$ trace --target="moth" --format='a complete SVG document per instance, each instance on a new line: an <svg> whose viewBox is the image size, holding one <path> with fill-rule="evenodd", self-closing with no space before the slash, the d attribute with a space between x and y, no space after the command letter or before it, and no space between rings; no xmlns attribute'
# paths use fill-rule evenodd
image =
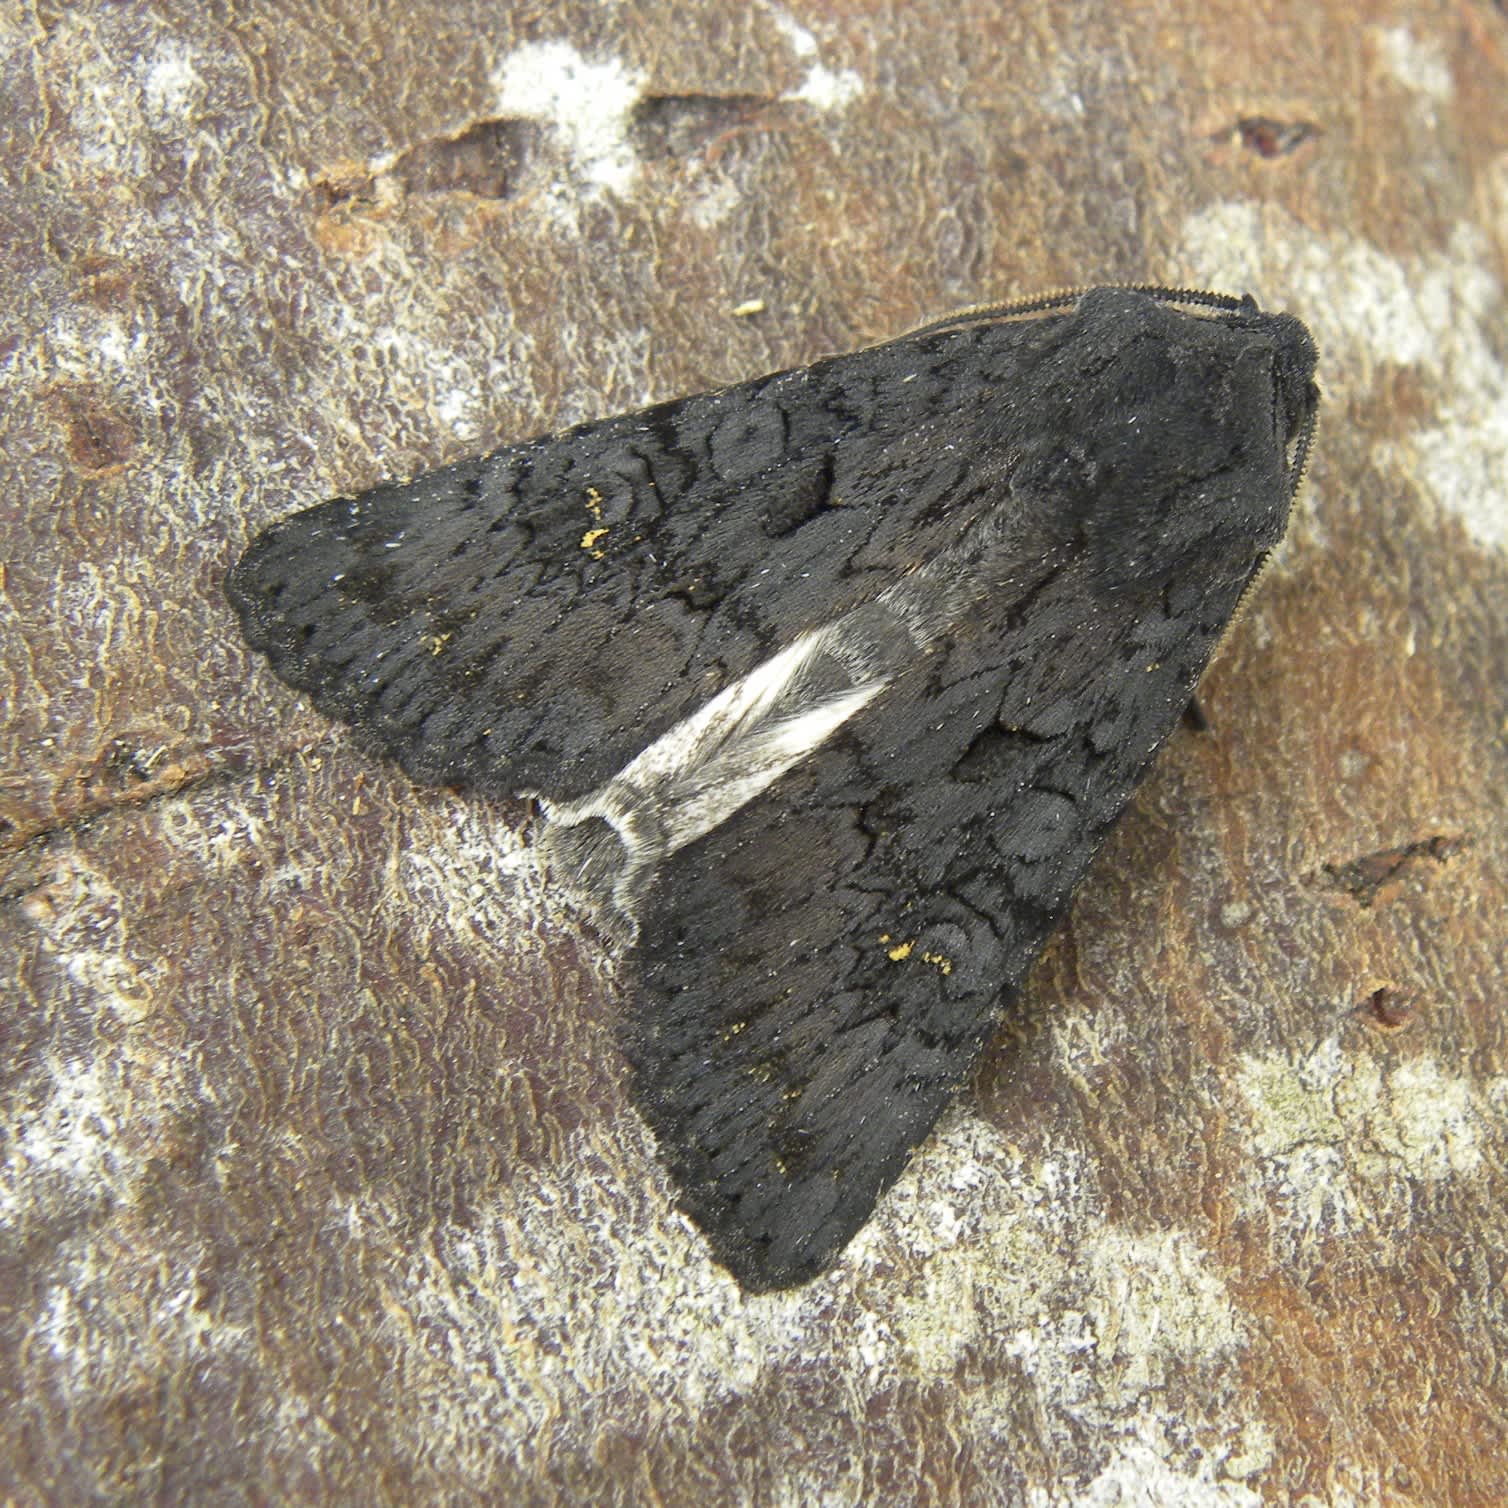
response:
<svg viewBox="0 0 1508 1508"><path fill-rule="evenodd" d="M292 515L262 534L233 568L226 588L249 640L283 680L387 750L415 780L469 786L485 797L533 796L542 858L621 946L627 992L619 1031L635 1099L710 1250L749 1292L799 1285L825 1269L867 1219L968 1073L1108 832L1189 703L1209 656L1283 534L1316 424L1315 346L1300 320L1224 294L1105 287L959 314L882 345L567 430Z"/></svg>

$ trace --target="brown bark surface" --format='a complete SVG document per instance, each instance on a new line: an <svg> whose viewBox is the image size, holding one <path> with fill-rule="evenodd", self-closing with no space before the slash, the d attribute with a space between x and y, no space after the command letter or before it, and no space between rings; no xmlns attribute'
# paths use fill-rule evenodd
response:
<svg viewBox="0 0 1508 1508"><path fill-rule="evenodd" d="M1508 896L1508 17L1491 3L1251 5L500 4L495 0L32 4L0 18L0 1095L0 1499L19 1502L504 1502L521 1505L1498 1503L1508 1499ZM612 964L533 868L526 810L414 787L287 694L241 645L218 583L249 536L283 511L548 428L850 348L964 304L1113 279L1247 290L1308 320L1322 348L1322 432L1288 545L1203 687L1211 732L1176 736L969 1088L841 1263L800 1292L745 1301L676 1210L612 1044Z"/></svg>

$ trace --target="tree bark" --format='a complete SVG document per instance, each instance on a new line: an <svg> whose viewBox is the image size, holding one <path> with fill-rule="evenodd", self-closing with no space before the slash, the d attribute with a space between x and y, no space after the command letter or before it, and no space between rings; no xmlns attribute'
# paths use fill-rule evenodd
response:
<svg viewBox="0 0 1508 1508"><path fill-rule="evenodd" d="M0 1072L0 1496L19 1501L494 1501L521 1504L1494 1503L1508 1499L1507 1139L1508 329L1508 17L1484 0L1405 7L724 5L510 6L488 1L37 4L0 27L0 287L0 560ZM970 1086L836 1268L795 1293L745 1300L674 1206L650 1137L625 1099L612 957L533 866L527 809L414 786L284 691L240 643L219 582L249 537L285 511L548 429L850 349L963 305L1108 280L1245 291L1307 320L1321 347L1321 432L1288 543L1203 684L1210 729L1175 736Z"/></svg>

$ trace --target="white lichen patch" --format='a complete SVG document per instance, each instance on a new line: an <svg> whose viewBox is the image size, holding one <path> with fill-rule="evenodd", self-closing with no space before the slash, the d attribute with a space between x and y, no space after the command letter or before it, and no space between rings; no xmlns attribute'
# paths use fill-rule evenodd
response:
<svg viewBox="0 0 1508 1508"><path fill-rule="evenodd" d="M982 1333L998 1334L1055 1322L1068 1278L1073 1228L1086 1217L1092 1197L1076 1152L1056 1149L1047 1155L1010 1145L991 1124L962 1106L950 1108L921 1152L845 1252L845 1261L860 1269L888 1266L898 1245L906 1251L905 1265L919 1269L922 1279L895 1313L897 1335L912 1368L925 1377L947 1377Z"/></svg>
<svg viewBox="0 0 1508 1508"><path fill-rule="evenodd" d="M23 1111L13 1119L0 1168L0 1225L12 1225L26 1206L37 1200L45 1183L61 1179L91 1203L105 1204L124 1192L122 1157L118 1142L122 1088L94 1062L70 1061L51 1066L45 1077L48 1091L33 1111Z"/></svg>
<svg viewBox="0 0 1508 1508"><path fill-rule="evenodd" d="M1383 1077L1387 1111L1380 1126L1371 1129L1372 1140L1387 1155L1399 1158L1412 1176L1431 1181L1476 1172L1482 1163L1484 1138L1492 1136L1481 1106L1477 1105L1474 1087L1467 1078L1448 1075L1435 1060L1426 1058L1403 1063Z"/></svg>
<svg viewBox="0 0 1508 1508"><path fill-rule="evenodd" d="M1058 1273L1056 1285L1033 1315L1011 1333L1008 1349L1039 1391L1043 1408L1115 1430L1143 1417L1152 1401L1195 1370L1210 1379L1211 1397L1224 1385L1234 1387L1236 1361L1245 1340L1236 1308L1205 1254L1187 1234L1177 1231L1148 1232L1102 1224L1091 1238L1077 1245ZM1044 1241L1036 1260L1039 1266L1050 1247Z"/></svg>
<svg viewBox="0 0 1508 1508"><path fill-rule="evenodd" d="M227 1320L209 1296L217 1285L204 1282L199 1252L166 1250L153 1243L134 1245L118 1240L110 1243L66 1242L35 1311L26 1317L27 1342L19 1351L49 1390L59 1388L93 1402L147 1388L205 1365L209 1356L244 1353L248 1327Z"/></svg>
<svg viewBox="0 0 1508 1508"><path fill-rule="evenodd" d="M400 1347L414 1402L447 1431L442 1450L464 1465L473 1456L479 1480L486 1480L488 1437L522 1438L559 1412L580 1408L586 1398L619 1388L674 1402L665 1428L691 1428L699 1414L731 1397L745 1396L808 1360L812 1334L827 1327L834 1306L844 1309L845 1364L860 1394L901 1370L916 1371L922 1303L902 1315L854 1303L851 1289L866 1282L867 1261L850 1250L835 1275L794 1290L749 1298L720 1269L710 1283L704 1260L687 1258L700 1244L688 1222L668 1205L654 1179L620 1182L581 1175L581 1168L648 1167L653 1148L636 1119L624 1117L617 1146L602 1124L572 1135L560 1164L522 1168L466 1228L447 1226L415 1250L402 1281L383 1306L395 1319L386 1341ZM949 1197L949 1184L994 1177L991 1155L1009 1155L978 1118L960 1117L952 1155L941 1156L911 1209L899 1213L903 1226L933 1217ZM331 1221L331 1240L360 1239L384 1250L383 1213L374 1209L358 1233L349 1220ZM929 1352L938 1375L950 1376L957 1346L940 1339ZM605 1266L624 1228L635 1231L631 1260ZM1031 1287L1020 1266L1002 1273L1001 1292ZM977 1338L980 1315L963 1311L953 1316ZM854 1494L824 1500L862 1502L857 1481ZM955 1202L979 1191L953 1188Z"/></svg>
<svg viewBox="0 0 1508 1508"><path fill-rule="evenodd" d="M1176 1450L1161 1434L1154 1421L1146 1420L1133 1432L1112 1442L1108 1462L1089 1481L1059 1488L1031 1487L1026 1501L1036 1508L1156 1508L1177 1504L1187 1508L1261 1508L1263 1495L1240 1480L1233 1480L1222 1472L1220 1462L1213 1452Z"/></svg>
<svg viewBox="0 0 1508 1508"><path fill-rule="evenodd" d="M815 35L780 7L769 6L769 14L795 56L806 63L806 73L801 83L786 94L786 98L802 101L821 111L840 111L864 94L864 82L857 72L851 69L833 70L818 60L819 47Z"/></svg>
<svg viewBox="0 0 1508 1508"><path fill-rule="evenodd" d="M433 825L427 814L415 813L411 831L403 835L394 859L402 916L437 922L456 937L477 940L494 949L505 943L510 954L526 948L529 935L522 917L545 904L538 869L521 835L502 821L490 820L486 809L474 802L456 799L444 825Z"/></svg>
<svg viewBox="0 0 1508 1508"><path fill-rule="evenodd" d="M58 857L46 882L28 891L21 899L20 912L44 940L45 948L87 998L121 1021L133 1022L147 1015L154 1006L154 982L161 972L157 961L139 953L130 940L125 899L107 875L70 853Z"/></svg>
<svg viewBox="0 0 1508 1508"><path fill-rule="evenodd" d="M459 439L475 440L480 435L484 409L484 395L474 373L462 363L455 363L447 381L441 386L432 403L433 412Z"/></svg>
<svg viewBox="0 0 1508 1508"><path fill-rule="evenodd" d="M1148 1387L1166 1383L1172 1371L1191 1365L1222 1360L1241 1350L1245 1337L1227 1288L1211 1268L1209 1256L1186 1234L1176 1230L1136 1231L1108 1224L1084 1248L1083 1263L1091 1287L1084 1312L1096 1335L1101 1365L1112 1368L1116 1383L1128 1401Z"/></svg>
<svg viewBox="0 0 1508 1508"><path fill-rule="evenodd" d="M391 318L340 338L354 339L361 356L350 372L353 387L369 380L374 369L379 370L384 389L403 413L425 412L436 423L445 425L459 441L475 443L508 399L526 407L533 397L529 376L533 339L515 331L489 331L476 324L448 325L449 341L431 341L401 313L390 309ZM385 251L393 251L395 242L382 242ZM373 437L361 433L362 443L370 445ZM431 433L435 425L425 422L424 430Z"/></svg>
<svg viewBox="0 0 1508 1508"><path fill-rule="evenodd" d="M1089 1430L1109 1443L1099 1489L1108 1503L1119 1485L1149 1480L1182 1495L1163 1500L1242 1504L1256 1499L1240 1484L1259 1475L1271 1458L1270 1439L1260 1423L1231 1416L1246 1338L1240 1316L1208 1253L1185 1231L1136 1229L1105 1221L1086 1158L1060 1144L1045 1152L1013 1146L981 1119L956 1106L844 1256L845 1264L885 1264L897 1242L910 1248L902 1266L920 1275L888 1315L894 1331L873 1335L873 1366L941 1382L954 1377L973 1354L1002 1352L1016 1363L1018 1385L977 1390L962 1401L977 1439L1000 1438L1019 1416L1021 1386L1033 1393L1032 1415L1069 1450ZM1182 1391L1190 1374L1199 1376L1208 1411L1185 1415L1186 1436L1179 1444L1165 1438L1158 1421L1171 1391Z"/></svg>
<svg viewBox="0 0 1508 1508"><path fill-rule="evenodd" d="M711 230L727 221L736 210L741 200L738 188L730 178L720 177L709 181L689 195L685 203L685 212L688 218L702 230Z"/></svg>
<svg viewBox="0 0 1508 1508"><path fill-rule="evenodd" d="M86 35L85 22L64 12L52 45L60 57L70 57L74 66L68 71L55 65L50 77L67 80L71 86L48 101L57 118L59 143L83 168L101 175L118 174L125 182L141 182L149 173L151 132L143 128L143 97L138 87L114 65L114 61Z"/></svg>
<svg viewBox="0 0 1508 1508"><path fill-rule="evenodd" d="M1245 1057L1235 1080L1248 1105L1252 1147L1262 1174L1243 1201L1253 1209L1275 1200L1291 1243L1327 1235L1340 1237L1372 1221L1384 1210L1392 1221L1408 1208L1410 1184L1470 1175L1480 1167L1494 1112L1464 1077L1449 1075L1433 1059L1419 1058L1385 1069L1372 1058L1347 1053L1333 1037L1297 1061L1281 1051Z"/></svg>
<svg viewBox="0 0 1508 1508"><path fill-rule="evenodd" d="M1404 89L1435 102L1444 103L1454 94L1454 82L1442 47L1435 38L1417 38L1407 27L1378 28L1374 33L1378 55L1391 76Z"/></svg>
<svg viewBox="0 0 1508 1508"><path fill-rule="evenodd" d="M574 1412L607 1390L668 1401L667 1427L687 1427L709 1404L756 1389L767 1368L786 1366L802 1352L829 1297L818 1287L746 1302L730 1276L708 1284L703 1264L686 1262L690 1226L664 1202L651 1179L630 1186L580 1170L647 1165L653 1151L638 1124L625 1118L623 1145L608 1146L602 1127L571 1136L562 1163L521 1168L466 1227L446 1225L418 1247L382 1302L392 1326L380 1339L398 1349L413 1404L435 1422L434 1447L458 1470L485 1484L496 1457L492 1440L528 1438L562 1412ZM382 1253L394 1239L382 1209L370 1209L359 1235L348 1236L349 1222L331 1222L331 1241L360 1240ZM858 1326L851 1341L854 1351L888 1355L894 1344ZM621 1249L617 1234L627 1227L636 1233L632 1259L612 1265L607 1254Z"/></svg>
<svg viewBox="0 0 1508 1508"><path fill-rule="evenodd" d="M1180 1500L1246 1504L1236 1489L1257 1479L1272 1455L1266 1432L1234 1408L1242 1331L1196 1242L1184 1234L1097 1228L1097 1197L1077 1152L1022 1150L979 1117L957 1108L830 1274L792 1291L746 1297L728 1275L707 1268L699 1237L666 1201L663 1180L611 1174L649 1166L653 1148L634 1116L573 1131L556 1158L517 1168L486 1207L413 1243L401 1269L375 1259L395 1242L390 1212L370 1201L361 1212L331 1211L328 1260L376 1274L381 1314L370 1344L391 1347L413 1408L434 1423L429 1445L458 1477L486 1484L494 1459L488 1440L529 1438L608 1391L662 1400L658 1429L694 1437L700 1419L811 1365L813 1338L841 1326L842 1350L823 1350L822 1365L857 1406L902 1379L947 1387L981 1353L1014 1361L1003 1378L959 1398L973 1439L1005 1442L1025 1407L1064 1452L1079 1450L1087 1432L1104 1443L1104 1487L1137 1464L1156 1481L1196 1493ZM769 1502L868 1502L861 1475L811 1475L806 1452L764 1482ZM1186 1411L1176 1441L1157 1426L1170 1389L1194 1371L1210 1407ZM894 1290L892 1268L913 1274L909 1289Z"/></svg>
<svg viewBox="0 0 1508 1508"><path fill-rule="evenodd" d="M151 1385L149 1379L200 1365L208 1353L242 1346L246 1333L214 1310L199 1276L199 1253L151 1239L126 1213L136 1207L147 1157L160 1153L161 1106L178 1095L170 1067L168 1089L149 1091L142 1071L113 1061L77 1059L48 1064L29 1084L36 1108L14 1114L0 1167L0 1225L22 1229L50 1264L39 1273L40 1298L34 1310L16 1315L28 1338L18 1352L50 1388L74 1389L92 1399ZM60 1213L67 1231L88 1232L96 1216L111 1220L107 1240L78 1233L53 1242ZM143 1104L152 1102L158 1108L144 1115Z"/></svg>
<svg viewBox="0 0 1508 1508"><path fill-rule="evenodd" d="M117 315L85 306L77 305L61 310L47 327L42 359L54 376L66 376L79 381L102 380L115 386L130 377L135 364L143 353L144 341L139 334L130 332Z"/></svg>
<svg viewBox="0 0 1508 1508"><path fill-rule="evenodd" d="M822 111L838 111L847 107L864 92L863 82L857 73L850 69L834 71L817 62L809 68L801 85L789 95Z"/></svg>
<svg viewBox="0 0 1508 1508"><path fill-rule="evenodd" d="M796 57L803 59L815 59L819 50L815 35L781 7L770 4L768 11L776 26Z"/></svg>
<svg viewBox="0 0 1508 1508"><path fill-rule="evenodd" d="M1435 411L1429 421L1401 435L1388 428L1373 449L1379 465L1406 474L1443 510L1457 517L1481 544L1508 549L1508 373L1497 337L1503 318L1503 288L1492 271L1491 247L1477 228L1461 224L1443 250L1408 259L1393 257L1356 236L1319 234L1271 209L1228 201L1206 208L1185 222L1181 260L1196 285L1255 292L1265 307L1291 309L1309 323L1320 349L1319 385L1339 400L1360 400L1390 365L1416 369Z"/></svg>
<svg viewBox="0 0 1508 1508"><path fill-rule="evenodd" d="M949 1377L969 1349L1009 1335L1008 1349L1041 1392L1044 1407L1096 1411L1108 1420L1137 1410L1145 1396L1195 1365L1223 1371L1245 1343L1237 1311L1205 1252L1185 1232L1145 1231L1105 1223L1081 1157L1069 1148L1036 1155L1011 1145L979 1117L954 1109L844 1257L851 1264L883 1263L897 1242L910 1248L904 1265L921 1271L921 1281L894 1319L910 1367L923 1376Z"/></svg>
<svg viewBox="0 0 1508 1508"><path fill-rule="evenodd" d="M498 116L534 119L548 126L557 136L587 184L625 195L632 187L639 165L628 135L632 112L642 93L642 76L616 59L592 62L565 41L529 43L507 56L492 74Z"/></svg>
<svg viewBox="0 0 1508 1508"><path fill-rule="evenodd" d="M1249 901L1237 900L1223 904L1219 913L1221 925L1231 930L1236 930L1250 923L1255 910Z"/></svg>
<svg viewBox="0 0 1508 1508"><path fill-rule="evenodd" d="M141 72L141 84L147 118L159 132L177 132L193 126L197 108L205 93L205 84L195 66L195 55L180 39L170 38L160 43L145 60Z"/></svg>
<svg viewBox="0 0 1508 1508"><path fill-rule="evenodd" d="M1082 60L1073 50L1065 50L1055 56L1036 94L1036 104L1049 119L1080 125L1089 111L1081 87L1082 75Z"/></svg>
<svg viewBox="0 0 1508 1508"><path fill-rule="evenodd" d="M15 1083L7 1138L0 1146L0 1225L48 1220L65 1208L73 1219L86 1210L127 1210L134 1204L147 1162L162 1152L164 1131L186 1096L187 1058L162 1051L149 1035L163 994L175 976L171 967L133 936L132 915L138 901L126 898L108 875L74 852L64 851L53 857L49 874L19 897L17 910L33 930L39 955L58 971L48 989L79 1027L81 1047L72 1055L48 1055ZM111 1050L122 1043L142 1043L140 1050ZM91 1039L96 1056L82 1043Z"/></svg>
<svg viewBox="0 0 1508 1508"><path fill-rule="evenodd" d="M1056 1066L1076 1085L1090 1085L1115 1064L1118 1051L1132 1034L1126 1013L1069 1005L1053 1014L1047 1026L1053 1042Z"/></svg>

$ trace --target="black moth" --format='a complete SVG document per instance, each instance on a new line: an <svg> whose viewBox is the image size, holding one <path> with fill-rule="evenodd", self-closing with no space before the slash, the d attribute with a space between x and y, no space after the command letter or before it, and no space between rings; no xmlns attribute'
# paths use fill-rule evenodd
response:
<svg viewBox="0 0 1508 1508"><path fill-rule="evenodd" d="M626 945L622 1038L637 1101L711 1250L748 1291L794 1286L821 1272L857 1231L947 1105L1194 690L1207 659L1285 527L1316 419L1315 347L1300 321L1225 295L1111 287L958 315L884 345L580 427L292 515L261 536L231 572L227 589L251 644L322 709L372 735L415 779L539 797L545 859Z"/></svg>

